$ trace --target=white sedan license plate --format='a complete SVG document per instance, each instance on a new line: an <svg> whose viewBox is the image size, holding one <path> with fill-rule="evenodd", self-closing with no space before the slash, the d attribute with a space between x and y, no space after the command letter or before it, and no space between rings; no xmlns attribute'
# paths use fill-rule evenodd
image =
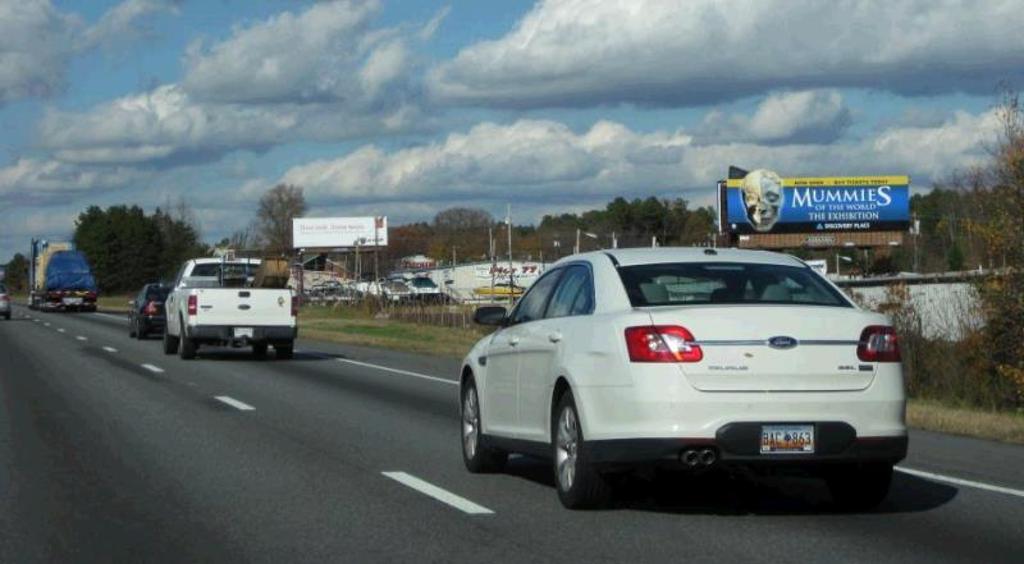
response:
<svg viewBox="0 0 1024 564"><path fill-rule="evenodd" d="M80 305L83 303L83 299L80 297L66 297L61 299L64 305Z"/></svg>
<svg viewBox="0 0 1024 564"><path fill-rule="evenodd" d="M248 338L252 338L254 333L253 332L253 328L234 328L234 337L239 338L247 337Z"/></svg>
<svg viewBox="0 0 1024 564"><path fill-rule="evenodd" d="M814 453L814 425L763 425L761 432L761 445L760 450L761 454L808 453Z"/></svg>

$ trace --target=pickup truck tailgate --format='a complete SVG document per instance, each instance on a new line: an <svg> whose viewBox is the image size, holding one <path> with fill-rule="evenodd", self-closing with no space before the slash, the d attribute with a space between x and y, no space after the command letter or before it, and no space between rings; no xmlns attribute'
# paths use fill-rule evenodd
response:
<svg viewBox="0 0 1024 564"><path fill-rule="evenodd" d="M294 319L291 314L291 291L285 290L254 288L215 288L213 289L195 289L193 294L197 296L197 315L190 324L208 326L294 326Z"/></svg>

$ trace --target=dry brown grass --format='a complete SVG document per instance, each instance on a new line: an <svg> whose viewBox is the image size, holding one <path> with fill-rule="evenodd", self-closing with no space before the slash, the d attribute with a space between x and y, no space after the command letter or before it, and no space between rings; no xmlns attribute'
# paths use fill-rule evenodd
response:
<svg viewBox="0 0 1024 564"><path fill-rule="evenodd" d="M301 337L348 344L377 347L396 350L460 358L487 332L476 328L464 329L432 326L386 319L377 319L343 307L336 310L326 307L306 307L301 310L299 321Z"/></svg>
<svg viewBox="0 0 1024 564"><path fill-rule="evenodd" d="M1024 444L1024 414L950 407L937 402L925 400L909 400L907 410L907 424L912 427L927 430L1020 444Z"/></svg>
<svg viewBox="0 0 1024 564"><path fill-rule="evenodd" d="M114 313L126 313L129 311L128 302L134 298L134 295L108 295L100 294L97 299L97 307L99 311Z"/></svg>

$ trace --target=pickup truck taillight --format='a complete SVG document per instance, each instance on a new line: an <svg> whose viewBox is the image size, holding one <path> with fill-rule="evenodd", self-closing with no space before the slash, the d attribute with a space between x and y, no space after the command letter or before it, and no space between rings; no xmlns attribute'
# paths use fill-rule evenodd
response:
<svg viewBox="0 0 1024 564"><path fill-rule="evenodd" d="M188 296L187 309L188 315L192 316L197 315L198 307L198 296L193 294Z"/></svg>
<svg viewBox="0 0 1024 564"><path fill-rule="evenodd" d="M625 330L625 337L631 362L660 363L689 363L702 361L703 356L702 348L695 342L694 337L690 331L684 327L659 325L631 327Z"/></svg>
<svg viewBox="0 0 1024 564"><path fill-rule="evenodd" d="M158 314L159 310L156 302L151 300L146 303L146 304L142 312L146 315L153 316ZM191 299L190 301L190 314L192 314Z"/></svg>
<svg viewBox="0 0 1024 564"><path fill-rule="evenodd" d="M299 298L296 294L291 297L291 317L297 317L298 313L299 305Z"/></svg>
<svg viewBox="0 0 1024 564"><path fill-rule="evenodd" d="M870 362L901 362L901 356L897 335L892 326L867 326L861 334L857 350L857 356L861 361Z"/></svg>

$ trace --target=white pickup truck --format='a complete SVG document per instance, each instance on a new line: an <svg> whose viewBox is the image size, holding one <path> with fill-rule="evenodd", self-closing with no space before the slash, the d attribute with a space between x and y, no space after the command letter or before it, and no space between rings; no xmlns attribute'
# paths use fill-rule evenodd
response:
<svg viewBox="0 0 1024 564"><path fill-rule="evenodd" d="M269 345L274 346L276 358L291 359L297 331L297 303L295 294L289 289L260 288L252 287L254 273L262 261L255 259L241 259L201 258L186 261L180 270L165 304L167 318L163 344L164 354L178 353L182 359L193 359L200 345L252 346L254 354L259 357L265 356Z"/></svg>

